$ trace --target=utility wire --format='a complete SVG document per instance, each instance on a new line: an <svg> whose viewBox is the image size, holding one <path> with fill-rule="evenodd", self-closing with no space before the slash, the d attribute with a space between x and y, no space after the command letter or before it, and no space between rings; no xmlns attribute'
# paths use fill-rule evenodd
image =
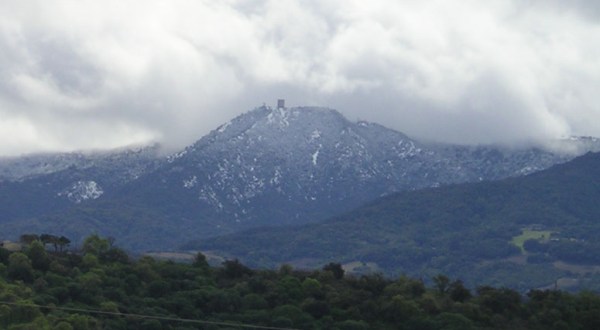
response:
<svg viewBox="0 0 600 330"><path fill-rule="evenodd" d="M24 303L0 301L0 304L15 306L37 307L39 308L61 310L66 311L108 315L117 316L125 316L146 319L153 319L167 321L171 321L211 325L226 326L250 329L288 330L299 330L301 329L275 327L246 324L241 323L241 324L225 322L200 320L179 318L162 316L158 316L139 314L106 311L87 309L52 306L47 306L28 303Z"/></svg>

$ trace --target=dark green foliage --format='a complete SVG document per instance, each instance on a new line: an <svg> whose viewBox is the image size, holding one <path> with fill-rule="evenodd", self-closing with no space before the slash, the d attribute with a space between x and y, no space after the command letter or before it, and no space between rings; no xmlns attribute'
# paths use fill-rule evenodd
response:
<svg viewBox="0 0 600 330"><path fill-rule="evenodd" d="M447 276L440 274L433 278L434 285L437 290L438 294L443 295L447 292L450 286L450 280Z"/></svg>
<svg viewBox="0 0 600 330"><path fill-rule="evenodd" d="M529 239L524 242L523 246L526 251L534 253L538 252L541 253L547 252L548 248L548 244L541 243L539 240L535 239Z"/></svg>
<svg viewBox="0 0 600 330"><path fill-rule="evenodd" d="M195 257L193 262L193 266L205 269L209 267L209 265L207 259L205 255L199 252L198 252Z"/></svg>
<svg viewBox="0 0 600 330"><path fill-rule="evenodd" d="M7 271L8 278L14 280L20 280L26 282L32 282L34 278L33 269L31 261L25 254L18 252L10 254L9 261Z"/></svg>
<svg viewBox="0 0 600 330"><path fill-rule="evenodd" d="M459 302L464 302L470 298L471 298L471 294L469 290L465 288L461 280L455 280L457 281L452 282L449 287L448 292L452 300Z"/></svg>
<svg viewBox="0 0 600 330"><path fill-rule="evenodd" d="M123 313L204 321L304 329L558 329L597 329L600 325L600 297L592 293L571 294L559 291L533 290L525 297L513 290L487 286L478 288L475 295L460 282L443 275L433 276L431 288L426 287L422 281L403 276L392 280L379 274L359 276L345 275L339 263L330 263L321 270L298 271L287 265L279 270L252 270L236 260L226 261L220 268L210 268L200 254L193 265L181 264L144 257L137 260L121 256L121 252L104 238L94 235L86 239L83 257L69 252L58 253L44 251L40 242L32 242L26 253L16 252L9 254L7 270L0 278L0 301L15 303L19 305L0 304L0 328L8 329L235 329L239 327L201 324L133 316L117 316L37 307L31 304L82 309L114 313ZM48 258L47 267L33 267L32 260ZM120 257L101 257L111 251Z"/></svg>
<svg viewBox="0 0 600 330"><path fill-rule="evenodd" d="M252 274L252 270L246 266L240 263L238 259L228 260L223 263L223 267L219 272L221 276L227 279L234 279L244 277Z"/></svg>
<svg viewBox="0 0 600 330"><path fill-rule="evenodd" d="M50 259L44 247L40 241L33 241L28 247L26 253L31 261L33 268L37 270L44 271L48 270L50 263Z"/></svg>
<svg viewBox="0 0 600 330"><path fill-rule="evenodd" d="M342 279L344 275L344 271L341 265L342 264L331 262L323 267L324 272L325 271L330 271L333 275L335 279Z"/></svg>
<svg viewBox="0 0 600 330"><path fill-rule="evenodd" d="M82 250L84 254L92 254L98 256L108 251L110 247L108 240L101 238L96 234L90 236L85 239L83 245Z"/></svg>
<svg viewBox="0 0 600 330"><path fill-rule="evenodd" d="M600 256L597 252L600 248L600 243L596 242L589 242L582 240L562 240L548 243L547 252L550 256L560 260L583 264L600 264Z"/></svg>

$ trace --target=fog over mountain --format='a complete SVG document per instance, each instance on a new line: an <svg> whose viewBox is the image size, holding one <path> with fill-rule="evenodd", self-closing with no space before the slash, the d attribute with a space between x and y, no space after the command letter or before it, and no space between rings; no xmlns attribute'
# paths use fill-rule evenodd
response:
<svg viewBox="0 0 600 330"><path fill-rule="evenodd" d="M343 1L339 0L301 1L262 0L192 1L42 1L27 0L0 2L0 155L15 155L31 152L110 148L158 141L170 150L179 149L250 107L284 97L289 105L318 105L339 109L351 120L362 119L380 123L419 139L470 144L488 143L515 144L538 142L570 135L600 135L600 51L599 6L594 1L457 1Z"/></svg>

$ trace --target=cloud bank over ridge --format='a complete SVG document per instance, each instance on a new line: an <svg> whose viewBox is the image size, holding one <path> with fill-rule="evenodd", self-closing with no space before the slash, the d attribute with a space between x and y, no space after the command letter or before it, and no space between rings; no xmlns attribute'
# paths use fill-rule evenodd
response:
<svg viewBox="0 0 600 330"><path fill-rule="evenodd" d="M391 1L292 0L162 1L36 1L0 2L0 156L36 151L108 148L157 140L171 148L183 147L239 113L266 102L273 105L276 98L286 98L288 105L324 105L342 111L348 118L375 121L418 138L459 143L516 143L541 141L571 134L600 135L600 6L591 1L485 1Z"/></svg>

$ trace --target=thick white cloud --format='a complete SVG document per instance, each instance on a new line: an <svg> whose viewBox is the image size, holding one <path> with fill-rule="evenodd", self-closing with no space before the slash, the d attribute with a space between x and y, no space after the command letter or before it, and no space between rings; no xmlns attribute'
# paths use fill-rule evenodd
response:
<svg viewBox="0 0 600 330"><path fill-rule="evenodd" d="M285 97L291 105L321 105L339 109L351 119L369 119L423 139L464 143L514 143L538 141L570 134L600 135L600 6L591 1L554 1L458 0L404 1L382 0L360 1L325 0L297 1L286 0L170 1L1 1L0 7L0 155L37 151L112 147L155 140L175 149L191 142L228 119L255 106Z"/></svg>

